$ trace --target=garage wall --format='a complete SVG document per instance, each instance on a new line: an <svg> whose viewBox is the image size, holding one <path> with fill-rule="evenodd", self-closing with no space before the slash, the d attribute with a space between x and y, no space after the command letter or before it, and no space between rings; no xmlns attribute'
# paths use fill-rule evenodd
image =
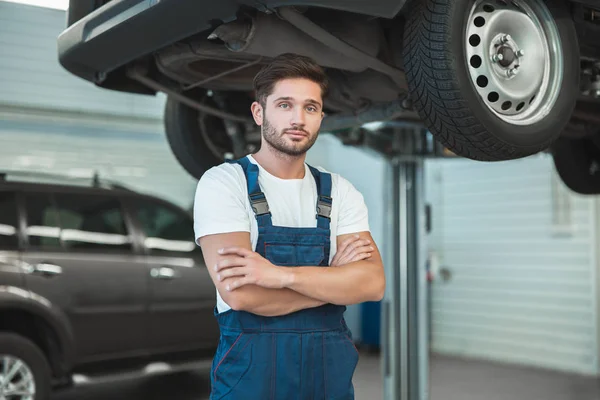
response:
<svg viewBox="0 0 600 400"><path fill-rule="evenodd" d="M91 83L70 74L58 63L57 46L56 40L61 31L65 29L66 15L65 11L0 1L0 98L0 104L14 106L53 109L144 118L161 118L165 97L161 94L157 96L147 96L127 94L98 88Z"/></svg>
<svg viewBox="0 0 600 400"><path fill-rule="evenodd" d="M82 116L77 117L58 114L12 114L0 111L0 135L2 142L0 149L0 171L22 171L48 173L69 177L90 177L97 172L101 179L114 180L132 189L165 198L189 210L193 200L196 183L180 166L170 151L162 131L162 125L149 123L134 124L130 121L102 121ZM31 175L37 181L45 181L40 176Z"/></svg>
<svg viewBox="0 0 600 400"><path fill-rule="evenodd" d="M434 228L429 246L438 256L442 267L448 270L451 277L447 281L438 273L432 287L432 348L436 352L519 363L587 374L598 374L598 333L596 323L596 250L595 215L592 198L576 196L568 191L557 178L549 156L541 155L522 160L500 163L478 163L466 160L446 160L427 163L427 181L428 199L433 204Z"/></svg>
<svg viewBox="0 0 600 400"><path fill-rule="evenodd" d="M172 155L165 137L162 119L165 95L147 96L122 93L99 88L90 83L68 73L58 62L56 39L65 26L66 16L65 11L0 1L0 115L0 135L2 139L0 150L0 169L38 171L69 175L88 176L96 171L104 178L118 181L135 189L160 196L187 208L191 205L196 182L181 168Z"/></svg>

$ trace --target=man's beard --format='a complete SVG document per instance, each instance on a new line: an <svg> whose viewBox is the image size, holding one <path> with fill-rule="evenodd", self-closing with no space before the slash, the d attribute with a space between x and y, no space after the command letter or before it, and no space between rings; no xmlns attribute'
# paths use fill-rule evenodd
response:
<svg viewBox="0 0 600 400"><path fill-rule="evenodd" d="M317 139L318 134L314 134L312 137L308 134L308 141L304 143L295 142L289 143L285 138L285 131L279 132L271 125L265 115L263 113L263 120L262 131L263 137L268 144L276 150L284 154L291 156L299 156L305 153L313 146ZM297 129L289 128L289 130L300 130L306 133L309 132L301 128Z"/></svg>

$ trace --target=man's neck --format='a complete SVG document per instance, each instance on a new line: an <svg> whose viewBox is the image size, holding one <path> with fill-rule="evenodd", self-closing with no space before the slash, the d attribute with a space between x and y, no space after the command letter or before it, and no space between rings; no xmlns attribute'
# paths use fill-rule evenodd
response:
<svg viewBox="0 0 600 400"><path fill-rule="evenodd" d="M268 172L272 175L282 179L300 179L304 178L305 172L305 168L304 164L306 156L305 154L298 156L291 156L280 152L267 145L262 147L257 153L253 154L253 158Z"/></svg>

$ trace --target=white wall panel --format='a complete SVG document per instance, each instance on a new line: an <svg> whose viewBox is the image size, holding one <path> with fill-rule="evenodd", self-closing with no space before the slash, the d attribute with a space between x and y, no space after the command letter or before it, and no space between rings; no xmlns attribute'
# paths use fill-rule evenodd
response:
<svg viewBox="0 0 600 400"><path fill-rule="evenodd" d="M98 172L101 179L114 180L135 190L156 195L171 201L187 209L192 205L196 181L182 169L170 151L160 124L142 123L132 124L92 121L85 118L63 120L57 117L41 116L35 118L31 115L25 118L0 112L0 171L23 171L49 173L70 176L92 176L94 172Z"/></svg>
<svg viewBox="0 0 600 400"><path fill-rule="evenodd" d="M430 246L440 258L442 267L450 271L450 279L445 281L439 273L432 286L432 345L434 351L456 355L490 359L589 374L598 373L598 334L596 326L595 243L593 199L572 194L556 179L551 158L545 154L521 160L498 163L482 163L466 160L443 160L428 163L428 199L433 204L434 230ZM566 215L566 222L557 223L557 212Z"/></svg>

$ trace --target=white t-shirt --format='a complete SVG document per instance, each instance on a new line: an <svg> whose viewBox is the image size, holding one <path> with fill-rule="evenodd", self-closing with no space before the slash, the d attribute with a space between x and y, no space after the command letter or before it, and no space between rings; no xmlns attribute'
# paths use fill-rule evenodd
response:
<svg viewBox="0 0 600 400"><path fill-rule="evenodd" d="M246 179L242 167L238 164L223 163L206 171L200 179L196 189L194 205L194 227L196 243L200 237L207 235L243 231L250 232L252 250L256 249L258 237L258 224L249 202ZM267 172L252 156L248 155L248 160L259 166L259 183L269 205L273 225L289 227L317 227L316 213L317 189L315 180L306 163L304 179L281 179ZM338 174L332 173L332 191L331 196L333 200L330 225L331 233L330 262L336 251L336 236L364 231L369 231L368 212L363 196L351 183ZM217 308L220 313L231 308L223 301L217 290ZM323 172L330 172L320 167L315 167Z"/></svg>

